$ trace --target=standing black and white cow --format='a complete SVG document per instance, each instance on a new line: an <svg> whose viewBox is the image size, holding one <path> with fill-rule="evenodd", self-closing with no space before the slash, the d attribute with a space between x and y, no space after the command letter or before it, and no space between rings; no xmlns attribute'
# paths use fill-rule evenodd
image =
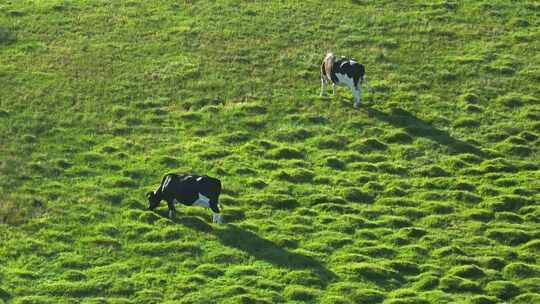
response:
<svg viewBox="0 0 540 304"><path fill-rule="evenodd" d="M367 81L364 77L365 75L365 69L363 65L352 59L348 59L344 57L337 58L333 53L328 53L325 57L321 65L320 77L321 79L321 96L325 96L325 85L328 81L332 81L333 94L336 95L336 85L346 85L351 89L354 97L354 106L358 108L361 98L361 91L360 86L361 82L365 82L371 92L371 89Z"/></svg>
<svg viewBox="0 0 540 304"><path fill-rule="evenodd" d="M190 174L183 174L181 175L169 173L164 176L159 187L155 191L146 193L149 204L149 209L152 210L157 207L162 200L167 201L169 212L169 218L173 217L175 210L174 204L175 200L185 205L191 206L196 205L211 209L213 213L213 222L218 223L222 223L222 219L218 205L219 201L219 196L221 192L221 183L218 179L207 176L202 176Z"/></svg>

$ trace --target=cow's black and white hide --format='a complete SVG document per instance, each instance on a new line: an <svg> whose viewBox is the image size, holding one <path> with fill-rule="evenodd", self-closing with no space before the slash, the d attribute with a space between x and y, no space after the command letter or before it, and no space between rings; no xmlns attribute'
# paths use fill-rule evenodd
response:
<svg viewBox="0 0 540 304"><path fill-rule="evenodd" d="M218 179L207 176L202 176L191 174L184 174L180 175L171 173L165 175L157 189L146 194L149 204L149 209L152 210L156 208L163 199L168 203L169 215L170 219L174 216L175 208L174 202L177 201L188 206L196 205L211 209L213 213L213 222L218 223L222 223L222 217L218 206L219 200L219 196L221 192L221 183Z"/></svg>
<svg viewBox="0 0 540 304"><path fill-rule="evenodd" d="M360 86L361 82L365 82L369 89L371 90L367 81L365 78L365 69L363 65L354 60L343 57L338 58L332 53L328 53L325 57L321 65L320 77L321 79L321 90L320 95L325 96L325 86L328 81L332 81L333 94L336 95L336 86L341 85L348 86L352 91L354 99L354 106L358 108L361 98L361 90Z"/></svg>

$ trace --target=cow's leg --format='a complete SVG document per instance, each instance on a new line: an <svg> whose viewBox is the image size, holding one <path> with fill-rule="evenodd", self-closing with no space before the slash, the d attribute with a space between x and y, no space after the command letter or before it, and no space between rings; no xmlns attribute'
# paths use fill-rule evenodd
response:
<svg viewBox="0 0 540 304"><path fill-rule="evenodd" d="M215 223L222 224L223 222L222 217L220 213L220 210L218 206L218 201L212 199L210 202L210 209L212 210L213 214L213 222Z"/></svg>
<svg viewBox="0 0 540 304"><path fill-rule="evenodd" d="M357 108L359 107L360 103L361 95L361 91L359 86L357 85L353 87L352 90L354 98L354 107Z"/></svg>
<svg viewBox="0 0 540 304"><path fill-rule="evenodd" d="M321 75L321 87L320 96L325 96L326 91L325 84L326 86L326 81L323 75Z"/></svg>
<svg viewBox="0 0 540 304"><path fill-rule="evenodd" d="M325 68L325 63L323 60L323 64L322 62L320 72L321 85L321 89L320 96L324 96L326 92L325 91L326 80L327 80Z"/></svg>
<svg viewBox="0 0 540 304"><path fill-rule="evenodd" d="M332 86L333 91L333 95L336 95L336 87L337 87L336 83L333 83Z"/></svg>
<svg viewBox="0 0 540 304"><path fill-rule="evenodd" d="M218 203L217 196L213 195L208 195L208 197L200 193L198 194L198 198L193 204L193 205L197 205L205 208L209 208L212 210L213 214L213 222L220 223L222 222L220 212L218 205Z"/></svg>
<svg viewBox="0 0 540 304"><path fill-rule="evenodd" d="M169 212L169 218L172 219L173 219L175 212L174 199L171 199L167 200L167 201Z"/></svg>
<svg viewBox="0 0 540 304"><path fill-rule="evenodd" d="M218 206L219 202L219 196L221 192L222 188L221 182L218 180L214 180L213 184L211 188L212 188L211 194L209 195L210 199L209 205L213 213L213 222L220 224L223 224L222 215L220 214L220 210Z"/></svg>
<svg viewBox="0 0 540 304"><path fill-rule="evenodd" d="M219 196L221 189L220 185L219 184L219 188L216 194L212 195L210 202L210 207L213 213L213 222L220 224L224 223L223 222L222 216L220 212L219 203Z"/></svg>

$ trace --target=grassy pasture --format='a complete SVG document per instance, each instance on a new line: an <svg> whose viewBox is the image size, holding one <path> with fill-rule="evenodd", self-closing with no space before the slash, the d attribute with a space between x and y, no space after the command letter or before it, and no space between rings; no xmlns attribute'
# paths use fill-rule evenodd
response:
<svg viewBox="0 0 540 304"><path fill-rule="evenodd" d="M78 0L0 1L0 303L539 303L540 297L540 5L533 1L285 1L100 1ZM165 171L206 173L223 179L224 226L213 225L208 210L180 207L176 219L167 220L165 203L155 214L145 210L144 193L156 187ZM329 50L363 61L375 94L364 93L360 110L353 109L349 90L339 87L337 96L319 97L319 63Z"/></svg>

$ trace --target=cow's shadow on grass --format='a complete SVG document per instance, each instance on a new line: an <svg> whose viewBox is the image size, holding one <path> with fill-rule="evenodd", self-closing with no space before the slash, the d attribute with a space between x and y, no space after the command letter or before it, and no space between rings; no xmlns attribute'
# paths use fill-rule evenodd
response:
<svg viewBox="0 0 540 304"><path fill-rule="evenodd" d="M481 149L467 142L454 138L448 132L438 129L430 123L422 120L418 118L409 112L400 108L394 108L388 113L372 108L366 108L367 114L378 119L386 122L396 127L402 128L413 137L423 137L434 141L447 147L449 153L454 154L470 153L482 158L488 156Z"/></svg>
<svg viewBox="0 0 540 304"><path fill-rule="evenodd" d="M214 230L212 226L208 223L202 219L196 216L184 215L180 215L177 213L172 220L175 224L180 224L188 228L196 230L201 232L208 233L212 232ZM160 214L164 218L168 218L167 213L164 212Z"/></svg>
<svg viewBox="0 0 540 304"><path fill-rule="evenodd" d="M174 219L174 222L195 230L208 233L211 232L216 236L223 245L240 250L258 259L263 260L279 267L295 270L312 270L322 281L327 283L337 278L336 274L329 270L320 262L309 256L292 252L282 248L270 240L261 237L254 233L230 224L222 228L215 229L203 220L197 217L189 216L185 216Z"/></svg>

